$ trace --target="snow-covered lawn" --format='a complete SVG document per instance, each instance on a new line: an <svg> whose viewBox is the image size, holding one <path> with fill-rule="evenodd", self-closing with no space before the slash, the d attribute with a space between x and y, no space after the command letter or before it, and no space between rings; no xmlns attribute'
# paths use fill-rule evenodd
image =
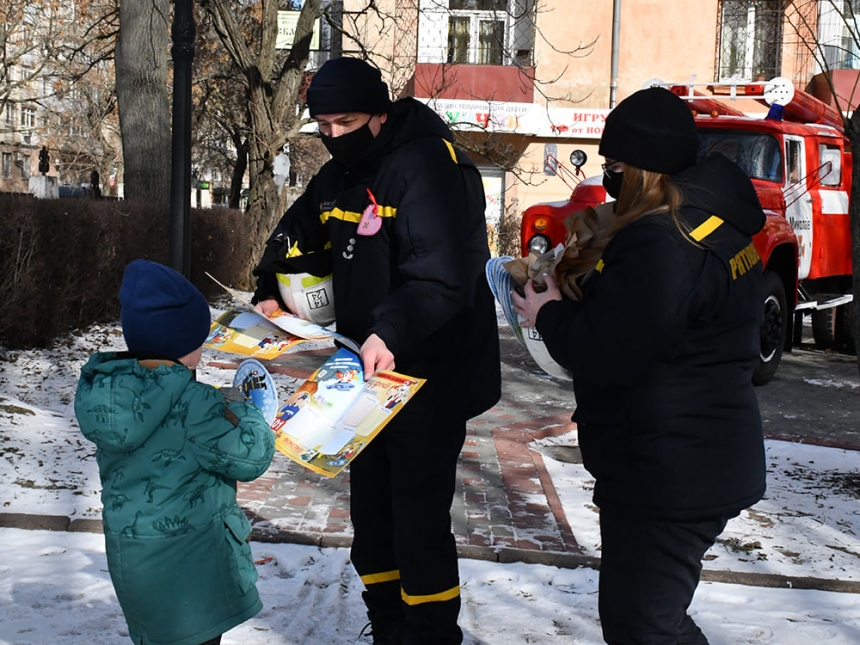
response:
<svg viewBox="0 0 860 645"><path fill-rule="evenodd" d="M107 324L64 339L50 350L0 351L0 512L35 513L83 518L100 517L99 481L92 445L79 436L72 405L79 369L92 351L125 348L118 328ZM706 568L715 571L750 572L851 581L860 581L860 466L855 452L791 443L768 441L769 488L766 499L733 521L707 557ZM0 529L0 645L88 644L117 645L128 642L124 622L107 574L101 535ZM597 572L590 569L565 570L547 566L462 560L463 600L462 623L468 645L510 645L526 643L601 644L597 613ZM260 589L266 608L259 616L225 636L224 645L348 644L354 641L365 622L360 595L361 584L350 565L347 550L256 543L252 546L259 561ZM703 581L691 610L714 645L745 643L806 645L814 639L841 645L860 643L860 595L796 589L773 589ZM596 515L590 499L591 478L581 466L549 458L547 447L575 447L576 433L539 445L574 533L588 555L600 555ZM204 365L198 372L198 379L222 386L231 382L233 372ZM274 375L283 396L299 383L285 375ZM224 356L206 352L204 359L221 360Z"/></svg>

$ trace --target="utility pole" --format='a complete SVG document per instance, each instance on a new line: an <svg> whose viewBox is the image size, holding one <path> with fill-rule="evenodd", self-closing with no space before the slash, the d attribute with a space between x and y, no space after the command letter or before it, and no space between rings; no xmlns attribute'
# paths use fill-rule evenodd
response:
<svg viewBox="0 0 860 645"><path fill-rule="evenodd" d="M616 107L616 100L619 58L620 40L621 8L621 0L614 0L613 5L613 20L612 31L611 54L611 71L610 88L609 109Z"/></svg>
<svg viewBox="0 0 860 645"><path fill-rule="evenodd" d="M196 30L193 13L193 0L176 0L171 33L173 43L171 52L174 63L171 172L171 185L170 266L190 278L191 134L191 77L195 46Z"/></svg>

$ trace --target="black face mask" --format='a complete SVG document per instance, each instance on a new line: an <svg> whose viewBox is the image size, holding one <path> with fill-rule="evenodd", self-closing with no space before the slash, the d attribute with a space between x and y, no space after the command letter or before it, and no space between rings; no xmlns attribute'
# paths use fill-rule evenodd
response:
<svg viewBox="0 0 860 645"><path fill-rule="evenodd" d="M614 171L607 169L605 169L602 182L607 194L615 199L617 199L620 193L624 175L624 171Z"/></svg>
<svg viewBox="0 0 860 645"><path fill-rule="evenodd" d="M320 133L321 141L335 160L347 166L352 166L368 154L373 148L375 138L369 127L370 118L363 126L349 133L336 137L331 137Z"/></svg>

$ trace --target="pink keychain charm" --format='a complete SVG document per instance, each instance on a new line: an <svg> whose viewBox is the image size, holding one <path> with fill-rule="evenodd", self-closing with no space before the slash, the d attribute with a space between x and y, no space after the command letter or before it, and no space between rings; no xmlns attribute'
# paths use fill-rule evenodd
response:
<svg viewBox="0 0 860 645"><path fill-rule="evenodd" d="M367 191L372 203L366 207L359 222L357 230L358 235L365 236L373 236L380 230L382 223L382 218L378 215L379 207L374 196L368 187Z"/></svg>

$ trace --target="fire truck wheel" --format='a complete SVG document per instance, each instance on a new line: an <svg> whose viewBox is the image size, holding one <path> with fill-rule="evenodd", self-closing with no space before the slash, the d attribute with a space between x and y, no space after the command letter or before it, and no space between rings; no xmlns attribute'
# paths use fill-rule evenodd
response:
<svg viewBox="0 0 860 645"><path fill-rule="evenodd" d="M767 383L774 375L781 359L787 331L787 304L784 285L778 274L772 271L765 271L765 290L764 313L760 334L760 359L752 377L753 384L758 386Z"/></svg>
<svg viewBox="0 0 860 645"><path fill-rule="evenodd" d="M821 310L813 310L811 314L811 324L814 342L817 349L824 350L828 350L834 347L835 343L835 321L837 313L837 308L829 308Z"/></svg>
<svg viewBox="0 0 860 645"><path fill-rule="evenodd" d="M854 307L854 303L849 303L837 307L835 323L835 348L840 352L851 355L856 354L856 345L853 333Z"/></svg>

